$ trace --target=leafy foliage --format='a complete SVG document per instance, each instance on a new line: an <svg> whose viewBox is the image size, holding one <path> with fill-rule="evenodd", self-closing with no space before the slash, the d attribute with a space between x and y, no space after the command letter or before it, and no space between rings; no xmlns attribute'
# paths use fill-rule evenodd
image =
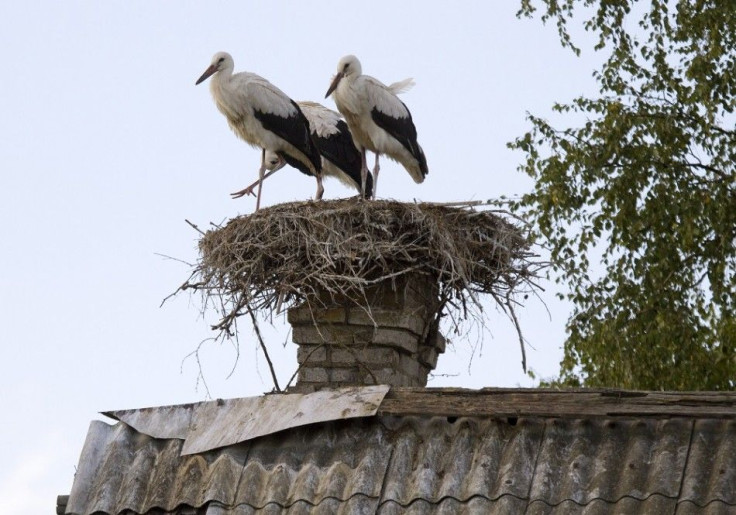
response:
<svg viewBox="0 0 736 515"><path fill-rule="evenodd" d="M734 128L736 100L736 4L730 0L691 0L638 2L625 0L522 0L519 16L533 16L540 5L542 21L555 21L563 45L579 53L568 28L581 15L584 27L598 36L596 50L606 52L604 65L593 74L601 89L597 98L579 97L553 108L560 115L586 120L581 126L560 129L530 114L531 130L509 145L526 154L521 169L535 180L535 188L514 206L534 224L539 239L550 246L556 278L575 307L569 320L560 383L647 389L736 389L736 132Z"/></svg>

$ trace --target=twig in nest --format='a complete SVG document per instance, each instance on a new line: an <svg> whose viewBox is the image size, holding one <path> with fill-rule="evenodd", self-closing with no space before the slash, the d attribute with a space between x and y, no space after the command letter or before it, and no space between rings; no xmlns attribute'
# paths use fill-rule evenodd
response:
<svg viewBox="0 0 736 515"><path fill-rule="evenodd" d="M205 234L204 232L200 230L198 226L187 219L185 219L185 222L193 228L202 235L205 236Z"/></svg>
<svg viewBox="0 0 736 515"><path fill-rule="evenodd" d="M508 310L509 314L512 319L514 325L518 335L520 346L522 358L522 368L525 374L527 371L527 366L525 348L525 342L524 338L522 334L521 327L515 312L512 302L510 298L510 292L507 292L505 301L505 305Z"/></svg>
<svg viewBox="0 0 736 515"><path fill-rule="evenodd" d="M184 362L189 358L193 356L197 364L198 371L195 388L199 385L200 381L204 386L205 390L206 398L211 398L210 392L204 375L202 365L199 354L200 351L205 342L212 341L216 341L217 338L206 338L197 345L196 349L191 352L184 357L181 362L180 367L180 372L184 372L183 371Z"/></svg>
<svg viewBox="0 0 736 515"><path fill-rule="evenodd" d="M282 391L279 385L278 381L273 364L268 353L265 343L262 338L257 320L249 306L245 306L251 318L256 335L262 350L264 354L267 361L274 384L275 388L278 393Z"/></svg>
<svg viewBox="0 0 736 515"><path fill-rule="evenodd" d="M154 253L154 255L161 257L165 259L179 262L193 268L195 265L182 259L178 258L159 253Z"/></svg>

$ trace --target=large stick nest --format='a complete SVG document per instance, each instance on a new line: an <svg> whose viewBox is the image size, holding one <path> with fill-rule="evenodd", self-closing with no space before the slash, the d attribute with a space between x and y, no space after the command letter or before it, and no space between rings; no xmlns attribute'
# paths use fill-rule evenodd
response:
<svg viewBox="0 0 736 515"><path fill-rule="evenodd" d="M325 293L359 302L371 285L409 273L426 274L438 280L441 303L454 307L453 320L467 319L469 305L478 306L478 294L490 294L501 306L508 306L512 294L529 289L537 268L531 259L528 242L517 227L491 211L472 208L476 203L450 205L388 201L348 200L288 203L262 209L254 214L238 217L205 233L198 244L201 256L190 278L180 289L194 289L204 292L205 302L214 300L222 318L213 328L231 334L236 318L247 312L269 314L305 301L325 297Z"/></svg>

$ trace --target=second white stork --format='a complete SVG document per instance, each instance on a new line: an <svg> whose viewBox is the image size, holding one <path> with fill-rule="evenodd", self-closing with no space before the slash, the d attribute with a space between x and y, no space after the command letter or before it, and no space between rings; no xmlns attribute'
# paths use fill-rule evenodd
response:
<svg viewBox="0 0 736 515"><path fill-rule="evenodd" d="M316 102L304 101L298 101L297 103L308 121L313 139L317 146L322 157L322 175L326 177L335 177L348 187L354 187L360 194L362 191L361 162L361 155L354 143L348 127L340 114ZM269 149L265 153L266 168L271 171L262 178L264 179L283 167L287 164L291 164L277 153ZM252 193L253 189L261 183L261 178L241 191L231 194L236 198ZM370 197L372 190L372 176L368 174L365 195ZM411 83L403 81L399 85L403 88L411 87ZM317 190L323 190L320 183Z"/></svg>
<svg viewBox="0 0 736 515"><path fill-rule="evenodd" d="M362 156L362 176L367 177L366 149L376 153L373 175L373 194L375 195L378 179L380 154L384 154L403 165L415 182L422 183L428 172L427 162L423 151L417 140L417 132L409 110L393 91L375 78L362 74L362 68L359 60L352 54L340 59L335 77L330 85L325 97L332 95L339 111L343 114L352 133L355 143L359 146Z"/></svg>
<svg viewBox="0 0 736 515"><path fill-rule="evenodd" d="M218 108L225 116L231 128L241 139L254 146L273 151L290 164L306 174L317 177L320 188L322 171L319 151L311 136L308 122L298 105L279 89L264 78L252 73L244 72L233 74L234 64L232 57L227 52L218 52L213 57L210 65L195 83L199 84L211 76L210 87L212 95ZM265 175L266 166L264 149L259 174L260 179ZM256 210L260 207L260 195L261 191L259 186ZM317 197L321 196L321 192L318 188Z"/></svg>

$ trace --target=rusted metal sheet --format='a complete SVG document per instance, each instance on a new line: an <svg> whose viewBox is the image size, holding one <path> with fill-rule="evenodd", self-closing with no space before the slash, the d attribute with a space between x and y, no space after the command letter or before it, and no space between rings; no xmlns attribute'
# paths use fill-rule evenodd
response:
<svg viewBox="0 0 736 515"><path fill-rule="evenodd" d="M389 389L387 385L340 388L305 394L268 395L264 396L216 401L199 404L194 411L190 428L182 451L184 455L198 453L241 442L287 429L314 423L374 415Z"/></svg>

